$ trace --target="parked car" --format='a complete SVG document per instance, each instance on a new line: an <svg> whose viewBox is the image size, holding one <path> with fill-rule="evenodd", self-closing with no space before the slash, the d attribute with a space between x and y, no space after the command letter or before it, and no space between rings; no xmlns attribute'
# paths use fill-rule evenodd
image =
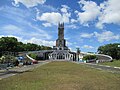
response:
<svg viewBox="0 0 120 90"><path fill-rule="evenodd" d="M39 61L35 60L31 62L34 64L38 64L38 62Z"/></svg>

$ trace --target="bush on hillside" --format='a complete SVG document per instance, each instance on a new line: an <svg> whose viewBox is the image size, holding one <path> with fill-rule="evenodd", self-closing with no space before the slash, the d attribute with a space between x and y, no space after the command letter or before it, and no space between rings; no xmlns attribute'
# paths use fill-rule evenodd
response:
<svg viewBox="0 0 120 90"><path fill-rule="evenodd" d="M32 53L30 53L29 56L34 59L36 59L37 55L38 54Z"/></svg>
<svg viewBox="0 0 120 90"><path fill-rule="evenodd" d="M83 60L91 60L95 59L96 60L97 59L96 55L87 55L83 57Z"/></svg>

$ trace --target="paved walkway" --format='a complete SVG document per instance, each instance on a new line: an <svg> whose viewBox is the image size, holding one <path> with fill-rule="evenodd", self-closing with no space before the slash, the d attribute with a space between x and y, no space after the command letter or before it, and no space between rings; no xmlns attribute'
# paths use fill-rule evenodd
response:
<svg viewBox="0 0 120 90"><path fill-rule="evenodd" d="M95 64L89 63L84 63L74 62L78 64L83 64L88 66L89 67L95 68L100 70L104 70L114 73L119 73L120 75L120 67L115 67L104 65Z"/></svg>
<svg viewBox="0 0 120 90"><path fill-rule="evenodd" d="M27 71L38 67L45 64L49 63L51 61L46 61L42 62L37 63L39 64L28 65L20 67L15 67L8 70L0 70L0 80L4 78L6 78L20 73L27 72Z"/></svg>

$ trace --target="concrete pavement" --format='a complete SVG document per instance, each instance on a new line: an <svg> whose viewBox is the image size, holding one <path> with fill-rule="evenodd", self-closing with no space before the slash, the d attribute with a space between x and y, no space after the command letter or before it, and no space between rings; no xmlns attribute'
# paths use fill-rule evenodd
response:
<svg viewBox="0 0 120 90"><path fill-rule="evenodd" d="M38 67L45 64L49 63L51 61L43 61L45 62L40 62L37 64L30 65L26 65L21 67L15 67L8 70L0 70L0 80L4 78L6 78L17 74L22 73L27 71Z"/></svg>
<svg viewBox="0 0 120 90"><path fill-rule="evenodd" d="M109 71L110 72L115 73L119 73L120 75L120 67L116 67L104 65L95 64L91 63L86 63L74 62L78 64L83 64L89 66L87 67L95 68L101 70Z"/></svg>

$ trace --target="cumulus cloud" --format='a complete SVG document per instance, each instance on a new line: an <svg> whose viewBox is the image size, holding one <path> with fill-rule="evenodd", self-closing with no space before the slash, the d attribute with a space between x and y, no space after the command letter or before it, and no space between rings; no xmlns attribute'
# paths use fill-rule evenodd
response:
<svg viewBox="0 0 120 90"><path fill-rule="evenodd" d="M120 35L115 35L113 32L109 31L105 31L101 33L94 32L95 37L97 38L99 42L109 41L112 40L116 40L120 39Z"/></svg>
<svg viewBox="0 0 120 90"><path fill-rule="evenodd" d="M82 47L82 48L89 49L93 49L94 47L93 46L85 45L83 46Z"/></svg>
<svg viewBox="0 0 120 90"><path fill-rule="evenodd" d="M76 11L75 13L77 13L78 19L78 21L82 24L86 26L88 26L88 22L95 20L100 14L100 9L98 5L97 7L97 4L95 2L91 1L80 0L79 3L83 12Z"/></svg>
<svg viewBox="0 0 120 90"><path fill-rule="evenodd" d="M65 13L69 13L68 12L69 7L66 5L60 5L63 7L59 10L61 10L61 12Z"/></svg>
<svg viewBox="0 0 120 90"><path fill-rule="evenodd" d="M55 25L58 24L59 21L62 20L62 17L60 13L56 12L50 12L52 13L45 12L47 13L43 13L40 17L37 17L37 20L49 22L47 23L51 23Z"/></svg>
<svg viewBox="0 0 120 90"><path fill-rule="evenodd" d="M34 43L40 45L50 46L52 46L50 47L55 46L55 41L51 41L39 39L32 37L34 38L32 38L28 40L24 40L24 42L30 43Z"/></svg>
<svg viewBox="0 0 120 90"><path fill-rule="evenodd" d="M96 32L90 33L82 33L81 32L80 37L85 38L97 38L97 40L101 43L107 41L116 40L120 39L120 35L114 34L113 32L109 31L104 31L100 33Z"/></svg>
<svg viewBox="0 0 120 90"><path fill-rule="evenodd" d="M19 6L19 3L21 3L27 7L27 8L37 6L39 4L43 4L47 1L45 0L12 0L15 1L11 3L15 6Z"/></svg>
<svg viewBox="0 0 120 90"><path fill-rule="evenodd" d="M77 14L78 20L80 23L81 24L87 26L92 22L94 21L97 22L95 25L97 28L102 29L104 28L105 24L115 24L120 25L120 15L119 17L120 13L120 9L119 0L107 0L102 3L99 5L97 5L94 1L80 0L79 2L81 9L80 11L75 11L75 14ZM82 13L81 11L82 9Z"/></svg>
<svg viewBox="0 0 120 90"><path fill-rule="evenodd" d="M60 9L61 13L59 12L49 12L41 13L43 14L39 16L38 14L36 18L36 19L41 21L45 21L45 22L50 24L48 25L49 27L50 25L51 24L56 25L60 22L69 23L70 21L71 14L69 11L68 13L69 7L65 5L62 5L62 8ZM46 26L45 24L43 25L47 27L47 25Z"/></svg>
<svg viewBox="0 0 120 90"><path fill-rule="evenodd" d="M101 10L102 8L102 13L100 17L98 18L99 20L97 24L96 23L96 27L101 28L102 29L104 24L116 24L120 25L120 15L119 17L120 13L120 9L119 0L107 0L109 1L105 1L105 2L100 4Z"/></svg>

